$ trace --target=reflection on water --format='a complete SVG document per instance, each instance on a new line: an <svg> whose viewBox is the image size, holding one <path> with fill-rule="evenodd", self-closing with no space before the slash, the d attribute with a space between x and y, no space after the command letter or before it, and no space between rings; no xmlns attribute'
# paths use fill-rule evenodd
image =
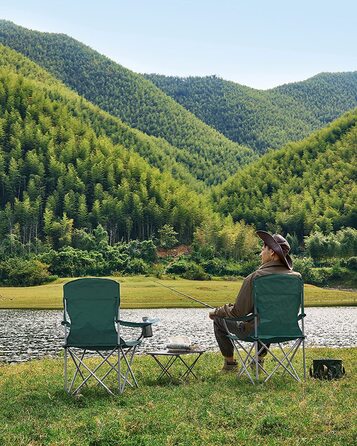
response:
<svg viewBox="0 0 357 446"><path fill-rule="evenodd" d="M11 362L19 362L46 356L54 356L61 352L63 340L62 312L57 310L0 310L0 361ZM212 321L208 319L208 311L204 309L152 309L150 310L122 310L120 318L133 321L141 321L143 316L155 317L160 319L159 325L154 326L154 336L145 340L140 351L147 351L165 348L169 335L188 335L194 343L211 350L218 350L213 333ZM305 309L307 314L305 321L305 332L307 336L307 345L334 347L340 347L357 346L357 307L320 307Z"/></svg>

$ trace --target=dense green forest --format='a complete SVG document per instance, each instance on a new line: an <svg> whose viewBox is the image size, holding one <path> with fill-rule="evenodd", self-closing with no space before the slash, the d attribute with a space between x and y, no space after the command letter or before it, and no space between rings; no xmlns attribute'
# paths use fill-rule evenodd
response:
<svg viewBox="0 0 357 446"><path fill-rule="evenodd" d="M325 128L316 132L302 142L291 143L279 150L270 152L240 171L221 186L217 186L213 192L213 197L217 210L224 214L231 214L235 221L243 219L261 229L279 230L285 233L295 234L301 244L303 237L316 230L326 233L348 226L357 227L357 221L357 110L347 113Z"/></svg>
<svg viewBox="0 0 357 446"><path fill-rule="evenodd" d="M31 31L7 21L0 21L0 43L12 48L28 57L43 67L85 98L117 117L130 126L162 139L175 147L176 151L171 152L177 162L184 165L194 177L210 185L220 183L236 171L240 165L249 162L253 157L252 150L233 142L214 129L205 124L149 81L144 76L134 73L79 42L63 34L54 34Z"/></svg>
<svg viewBox="0 0 357 446"><path fill-rule="evenodd" d="M109 231L111 244L120 239L149 238L165 223L172 224L179 233L179 241L190 241L199 221L204 222L205 209L212 219L209 201L190 192L199 189L197 182L183 167L173 162L169 152L176 149L170 145L166 157L161 156L161 149L166 143L130 128L80 97L25 57L6 47L1 47L0 67L2 78L1 107L2 189L2 210L1 230L3 235L20 226L21 240L26 243L37 238L50 237L45 225L44 212L49 210L53 201L53 221L59 223L64 216L70 220L72 228L86 228L90 231L100 223ZM231 214L235 221L243 220L258 227L279 228L285 233L296 234L301 243L304 236L316 229L325 232L345 226L356 226L356 209L353 201L355 173L353 164L356 145L354 134L355 114L351 113L303 142L287 146L276 153L269 153L239 172L222 186L215 189L212 195L217 210L225 215ZM90 176L81 178L76 169L82 162L88 171L95 169L85 157L92 156L93 143L87 144L77 133L77 128L86 128L91 135L87 140L103 141L116 150L126 148L125 153L138 164L154 172L135 152L139 152L162 171L161 177L172 181L169 172L181 180L173 189L181 189L183 206L186 194L198 202L191 207L194 214L197 210L199 215L192 217L190 204L180 214L183 221L176 221L177 215L164 213L163 197L158 201L163 205L145 216L145 209L138 219L131 216L132 209L122 203L123 195L116 195L120 204L111 218L103 214L94 219L93 205L119 187L122 175L109 174L111 158L107 159L103 177L110 176L111 182L100 180L94 189ZM41 135L36 125L29 120L34 103L36 96L41 116L56 111L59 106L69 117L65 124L75 128L64 132L63 140L58 140L59 147L66 146L65 150L58 150L56 137L48 138L50 132L60 132L63 118L50 118L50 131L40 126ZM42 148L41 156L35 151L34 165L43 158L50 158L53 150L61 157L56 180L50 178L47 170L48 164L36 166L36 176L27 164L34 148ZM38 209L38 222L31 226L27 217L19 217L18 210L29 197L31 210ZM81 186L61 185L74 167L73 175L82 181ZM135 183L129 183L128 195L136 194L141 188L141 178ZM53 246L60 246L59 238L63 236L58 234L54 237ZM86 218L78 217L79 207L87 214ZM37 130L22 130L28 124ZM165 200L173 193L170 188L166 193ZM152 223L150 215L156 214L156 221ZM143 184L144 197L147 193L147 185ZM139 194L140 207L145 199ZM103 188L104 195L94 195ZM51 186L42 186L52 180ZM27 138L35 140L30 145ZM45 134L45 142L39 144ZM65 156L67 150L74 153ZM26 225L21 227L21 218ZM160 178L158 171L154 178Z"/></svg>
<svg viewBox="0 0 357 446"><path fill-rule="evenodd" d="M288 142L298 140L310 134L314 130L324 126L345 112L357 106L357 72L349 73L323 73L305 81L285 85L266 91L254 89L221 79L215 76L179 78L152 74L145 77L194 114L200 119L216 129L232 140L250 147L260 153L264 152L269 148L279 148Z"/></svg>
<svg viewBox="0 0 357 446"><path fill-rule="evenodd" d="M258 266L256 228L283 233L291 245L296 267L308 282L323 285L343 282L356 287L355 272L357 265L357 192L356 186L357 110L353 110L299 142L290 142L279 149L266 151L268 147L277 148L287 141L297 139L332 120L346 109L356 105L356 73L322 74L301 83L290 84L263 92L212 77L183 79L152 75L151 79L176 99L200 118L233 138L243 138L255 151L238 145L203 123L144 77L133 73L67 36L34 32L0 20L0 283L8 285L40 284L59 276L127 274L177 274L190 279L208 279L212 276L246 276ZM184 244L181 257L165 255L178 244Z"/></svg>
<svg viewBox="0 0 357 446"><path fill-rule="evenodd" d="M0 72L0 234L2 238L16 236L31 249L40 239L45 240L56 249L71 244L74 228L85 228L89 231L101 225L107 230L110 244L120 240L147 239L153 236L165 223L172 224L178 234L179 240L188 242L192 240L194 229L211 213L209 205L203 196L199 196L182 183L175 180L168 174L151 167L139 155L120 144L116 144L107 136L99 134L89 125L88 110L82 100L63 86L57 86L25 78L10 69L2 68Z"/></svg>
<svg viewBox="0 0 357 446"><path fill-rule="evenodd" d="M190 174L188 170L185 166L185 162L190 159L199 166L203 161L194 155L190 156L189 152L182 149L178 149L172 146L162 139L150 136L138 130L130 128L119 119L114 117L88 102L76 94L74 94L60 82L43 69L22 55L0 44L0 69L5 68L11 71L15 70L19 74L25 78L36 80L36 81L46 83L49 89L59 89L62 95L68 97L71 103L76 103L81 109L81 120L91 126L95 131L97 136L106 136L110 138L114 144L122 144L126 147L140 154L151 166L159 168L161 172L171 173L173 177L181 180L191 188L201 191L204 187L203 183ZM175 161L177 157L180 161Z"/></svg>

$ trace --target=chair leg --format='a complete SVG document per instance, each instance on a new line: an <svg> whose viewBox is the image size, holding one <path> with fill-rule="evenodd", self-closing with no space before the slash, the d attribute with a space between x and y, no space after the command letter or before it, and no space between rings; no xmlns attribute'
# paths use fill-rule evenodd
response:
<svg viewBox="0 0 357 446"><path fill-rule="evenodd" d="M291 375L291 377L300 382L301 381L294 368L291 363L291 360L289 360L289 356L292 354L294 356L300 344L300 340L299 338L289 350L286 354L284 351L284 356L281 361L271 350L271 349L267 347L263 344L267 350L273 357L277 362L278 363L273 370L264 381L265 382L269 380L280 366ZM283 365L285 360L287 360L288 364L287 366ZM293 369L293 373L288 369L289 365Z"/></svg>
<svg viewBox="0 0 357 446"><path fill-rule="evenodd" d="M97 375L96 376L96 371L102 366L105 361L106 360L104 360L92 370L80 359L76 357L80 364L81 365L87 370L89 374L76 389L72 392L73 394L78 393L80 389L84 386L91 377L95 378L111 395L115 395ZM81 376L83 377L82 373Z"/></svg>
<svg viewBox="0 0 357 446"><path fill-rule="evenodd" d="M136 387L138 387L138 384L134 374L131 367L136 350L136 346L135 346L132 351L129 358L129 362L127 356L129 353L131 349L128 349L127 355L125 353L121 347L121 352L126 364L127 368L122 387L121 393L123 393L126 385L128 382L130 385L128 378L130 372L130 374L134 382Z"/></svg>
<svg viewBox="0 0 357 446"><path fill-rule="evenodd" d="M123 393L126 385L139 387L132 368L132 366L137 347L137 346L126 349L126 352L120 347L111 350L108 355L104 355L101 351L97 351L102 360L93 370L84 363L84 358L87 351L80 352L76 353L69 348L65 349L64 368L64 388L69 393L75 394L79 392L84 385L88 385L89 379L94 378L97 382L98 385L102 385L110 394L115 395L103 381L104 381L111 372L115 371L119 394ZM70 377L71 383L68 382L68 355L72 358L75 368L74 375ZM105 371L103 376L100 376L97 370L104 365L108 365L110 369ZM112 355L117 357L117 363L109 360ZM120 362L124 360L127 369L124 371L123 366ZM78 382L79 375L83 381L78 384L75 383Z"/></svg>
<svg viewBox="0 0 357 446"><path fill-rule="evenodd" d="M115 395L104 382L104 381L111 372L115 371L119 393L122 393L127 384L131 387L139 387L131 367L136 349L134 347L128 359L123 351L123 356L127 365L126 373L123 372L121 365L121 355L120 348L116 348L112 350L107 354L103 354L100 350L96 352L101 358L101 362L91 369L84 361L87 349L77 353L68 348L65 350L64 361L64 387L67 392L73 394L78 393L84 385L88 386L88 382L92 377L97 381L97 385L102 385L111 395ZM68 363L69 357L71 358L76 369L70 379L70 384L68 381ZM109 369L101 377L97 371L104 365L108 365ZM115 360L114 363L110 361L111 356L115 357L117 352L117 363ZM83 380L76 386L76 382L79 377ZM135 383L130 382L129 375L134 379ZM85 373L86 370L88 374Z"/></svg>
<svg viewBox="0 0 357 446"><path fill-rule="evenodd" d="M71 392L78 374L78 372L81 376L82 380L84 380L85 379L80 369L81 362L82 362L85 355L86 350L84 350L82 354L81 359L77 365L76 356L71 350L72 349L68 349L69 354L71 357L76 368L76 370L73 377L70 386L69 384L68 392Z"/></svg>
<svg viewBox="0 0 357 446"><path fill-rule="evenodd" d="M253 378L253 375L258 383L259 379L259 370L265 373L265 376L269 374L259 362L259 355L264 347L258 348L258 342L253 342L249 350L245 348L242 344L237 341L235 342L232 341L234 347L240 359L241 364L241 368L238 374L238 378L245 372L248 376L252 384L256 384ZM246 353L246 358L243 358L236 344ZM251 363L255 365L255 369L254 373L250 374L249 369L251 367ZM254 348L254 353L252 352Z"/></svg>
<svg viewBox="0 0 357 446"><path fill-rule="evenodd" d="M302 342L303 350L303 357L304 379L306 379L306 361L304 343L304 339L298 338L290 348L286 352L278 342L279 347L283 354L283 358L281 359L269 348L267 346L262 340L258 341L254 341L249 349L247 349L236 339L231 339L232 344L241 362L241 367L238 373L238 377L246 373L253 385L255 381L259 382L259 368L266 376L263 382L267 382L273 375L279 367L281 367L294 379L299 382L302 382L292 362ZM276 366L273 368L272 372L268 372L259 362L259 355L264 348L269 353L270 353L276 362ZM255 364L255 372L251 375L248 368L253 368L252 364ZM238 346L245 352L246 356L239 350ZM259 343L260 341L261 347L259 350ZM254 355L253 352L253 347L254 349Z"/></svg>
<svg viewBox="0 0 357 446"><path fill-rule="evenodd" d="M67 349L65 346L64 351L64 389L67 393L68 392L68 388L67 371Z"/></svg>
<svg viewBox="0 0 357 446"><path fill-rule="evenodd" d="M259 364L258 347L258 341L256 341L254 342L255 346L255 366L256 380L259 381Z"/></svg>
<svg viewBox="0 0 357 446"><path fill-rule="evenodd" d="M246 360L247 362L250 358L249 366L252 367L252 365L256 366L257 363L258 365L258 372L259 370L266 374L267 376L268 374L268 373L259 361L259 355L263 349L262 347L259 351L258 349L258 363L255 358L255 354L254 353L254 357L250 356L246 358ZM258 381L259 379L259 374L258 376ZM254 347L254 342L253 345Z"/></svg>
<svg viewBox="0 0 357 446"><path fill-rule="evenodd" d="M252 361L254 360L251 355L254 347L254 344L252 344L251 349L250 347L249 352L244 346L239 343L238 344L244 351L246 354L246 358L244 359L237 346L235 342L233 342L234 349L235 349L240 359L241 365L242 365L241 369L238 374L238 378L239 377L245 372L248 376L250 380L253 385L255 384L254 380L249 372L247 365L249 359L250 357Z"/></svg>
<svg viewBox="0 0 357 446"><path fill-rule="evenodd" d="M293 375L294 373L298 380L299 379L296 371L292 364L292 362L297 352L300 343L296 343L299 341L295 341L294 345L293 346L294 350L291 357L289 358L281 344L282 343L278 343L278 345L283 354L283 358L282 363L284 359L285 357L287 362L287 367L289 367L290 365ZM284 377L286 370L288 369L284 368L283 375ZM290 349L289 353L290 355L290 351L291 351Z"/></svg>
<svg viewBox="0 0 357 446"><path fill-rule="evenodd" d="M286 369L284 365L283 367L284 367L283 377L286 371L288 371L287 367L290 367L292 372L294 375L296 380L300 382L300 379L292 363L293 360L296 354L301 343L298 339L294 344L293 347L294 351L290 350L287 355L280 343L278 343L279 347L281 350L283 354L283 358L282 362L283 362L285 358L287 363ZM290 352L292 353L289 359L289 356Z"/></svg>
<svg viewBox="0 0 357 446"><path fill-rule="evenodd" d="M99 354L102 358L103 360L103 364L105 362L109 365L110 369L102 376L101 380L104 381L104 380L113 370L116 372L118 372L117 363L116 363L113 365L109 360L109 359L113 354L115 350L111 351L107 356L105 356L100 352L98 351ZM129 380L127 378L127 382L132 388L133 386ZM125 378L123 377L125 376L121 375L122 378Z"/></svg>
<svg viewBox="0 0 357 446"><path fill-rule="evenodd" d="M304 381L306 381L306 365L305 348L305 339L303 339L302 342L303 358L303 369L304 377Z"/></svg>
<svg viewBox="0 0 357 446"><path fill-rule="evenodd" d="M118 365L117 372L118 388L120 394L121 392L121 372L120 355L120 349L118 346L117 351L117 357Z"/></svg>

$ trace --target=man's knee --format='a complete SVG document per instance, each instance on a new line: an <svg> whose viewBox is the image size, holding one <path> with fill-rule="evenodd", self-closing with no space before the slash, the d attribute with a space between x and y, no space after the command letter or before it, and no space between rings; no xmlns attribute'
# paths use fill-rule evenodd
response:
<svg viewBox="0 0 357 446"><path fill-rule="evenodd" d="M226 328L224 323L224 319L219 317L216 317L213 322L214 328L215 330L219 330L222 331L222 330L226 331Z"/></svg>

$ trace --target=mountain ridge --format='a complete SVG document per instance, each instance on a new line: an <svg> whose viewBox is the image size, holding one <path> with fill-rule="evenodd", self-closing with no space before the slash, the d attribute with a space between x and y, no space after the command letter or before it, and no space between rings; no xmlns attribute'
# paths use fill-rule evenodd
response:
<svg viewBox="0 0 357 446"><path fill-rule="evenodd" d="M355 72L318 74L304 81L287 84L266 90L259 90L222 79L216 76L182 78L178 77L157 75L145 75L166 93L209 125L215 128L232 140L248 146L260 154L271 148L276 149L291 141L299 140L332 121L345 112L357 106L357 71Z"/></svg>
<svg viewBox="0 0 357 446"><path fill-rule="evenodd" d="M71 90L59 80L55 78L45 70L26 57L7 47L0 44L0 69L8 68L15 71L26 78L45 83L52 86L55 90L62 87L66 89L66 94L76 101L80 101L86 108L90 124L96 127L98 131L98 135L103 132L112 139L113 143L117 143L125 145L126 141L131 141L130 146L135 145L135 151L146 160L152 167L156 167L162 172L170 172L174 178L181 180L192 187L192 189L202 191L204 188L202 183L192 176L184 166L175 161L175 149L165 141L131 128L120 120L87 101ZM159 151L156 146L161 146ZM102 125L98 124L98 118Z"/></svg>
<svg viewBox="0 0 357 446"><path fill-rule="evenodd" d="M296 234L302 243L304 236L316 230L326 233L348 226L357 227L357 158L357 109L354 109L308 137L302 141L290 143L280 149L267 153L219 186L213 189L212 194L215 209L225 216L229 214L237 221L243 219L250 224L254 224L257 228L286 233Z"/></svg>
<svg viewBox="0 0 357 446"><path fill-rule="evenodd" d="M48 239L55 248L68 244L75 230L86 228L90 230L100 225L107 229L111 243L124 239L150 239L163 224L172 224L183 242L191 240L195 227L213 211L204 195L195 193L188 185L175 179L167 172L161 172L147 163L130 145L130 140L117 143L111 140L102 129L109 118L114 125L118 125L117 120L88 102L40 69L39 74L41 80L30 79L18 73L23 63L25 71L35 68L23 56L3 46L0 61L0 138L0 232L3 237L20 237L22 244L34 244L39 237ZM97 121L91 114L99 114Z"/></svg>
<svg viewBox="0 0 357 446"><path fill-rule="evenodd" d="M151 237L164 222L175 226L181 241L191 241L194 231L203 220L213 218L212 204L223 217L245 221L259 228L296 234L300 241L313 230L328 232L346 226L357 226L356 189L357 110L351 111L299 142L290 142L279 149L270 150L255 161L251 150L244 162L249 165L236 164L233 152L225 153L225 148L214 143L205 151L199 146L197 151L171 145L166 139L150 135L132 127L74 91L66 84L22 54L0 43L0 104L6 108L0 111L0 179L2 183L2 209L0 213L0 232L5 235L10 221L12 228L19 224L25 241L34 235L36 225L28 228L23 216L27 214L32 222L29 207L48 209L46 219L40 220L38 227L48 238L62 226L92 227L99 223L109 228L111 240ZM322 121L332 119L330 107L320 108L331 85L331 74L325 73L301 82L274 88L271 98L276 101L275 108L283 111L287 120L294 118L304 109L304 97L313 97L306 114ZM52 195L48 201L37 195L36 188L42 193L39 178L49 165L55 175L49 187ZM252 108L262 99L268 111L271 103L258 90L243 86L238 92L243 99L249 93ZM152 96L147 103L145 81L138 90L150 108L157 105ZM213 188L211 204L207 199L205 186L219 183L228 177L224 183ZM213 93L217 84L224 89L231 85L215 77L211 77ZM197 122L193 117L193 125L183 130L193 143L196 134L192 130ZM279 136L275 127L268 125L273 116L266 113L266 123L272 136ZM183 125L182 116L194 116L190 113L182 115L173 124L171 131ZM332 96L329 105L340 104L349 99ZM353 86L355 73L342 78ZM35 111L32 95L37 98L40 112ZM64 64L66 51L54 62ZM108 60L109 67L117 74L117 65ZM56 51L61 51L61 44L54 35ZM176 107L169 120L159 121L169 123L180 109ZM250 123L254 126L258 119L252 113ZM204 136L209 139L218 132L210 131ZM91 78L88 84L93 87L98 79ZM45 145L50 152L51 162L44 151ZM307 124L301 121L300 130L308 128ZM67 178L77 189L66 185ZM7 87L7 77L15 88ZM206 109L218 103L213 103L205 103ZM175 103L170 97L164 104ZM230 169L223 171L228 162ZM338 82L336 92L342 87ZM37 48L34 40L32 51ZM102 204L106 211L100 211ZM92 61L93 52L88 57Z"/></svg>
<svg viewBox="0 0 357 446"><path fill-rule="evenodd" d="M163 92L150 81L103 56L85 45L68 36L27 30L10 22L0 21L0 42L25 55L50 72L88 100L121 119L125 123L148 134L164 139L178 149L186 149L194 159L188 161L184 154L179 162L186 162L186 166L195 177L209 185L221 182L242 165L254 157L253 151L230 140L216 130L208 126ZM198 165L196 160L203 160ZM178 151L177 157L181 158Z"/></svg>

